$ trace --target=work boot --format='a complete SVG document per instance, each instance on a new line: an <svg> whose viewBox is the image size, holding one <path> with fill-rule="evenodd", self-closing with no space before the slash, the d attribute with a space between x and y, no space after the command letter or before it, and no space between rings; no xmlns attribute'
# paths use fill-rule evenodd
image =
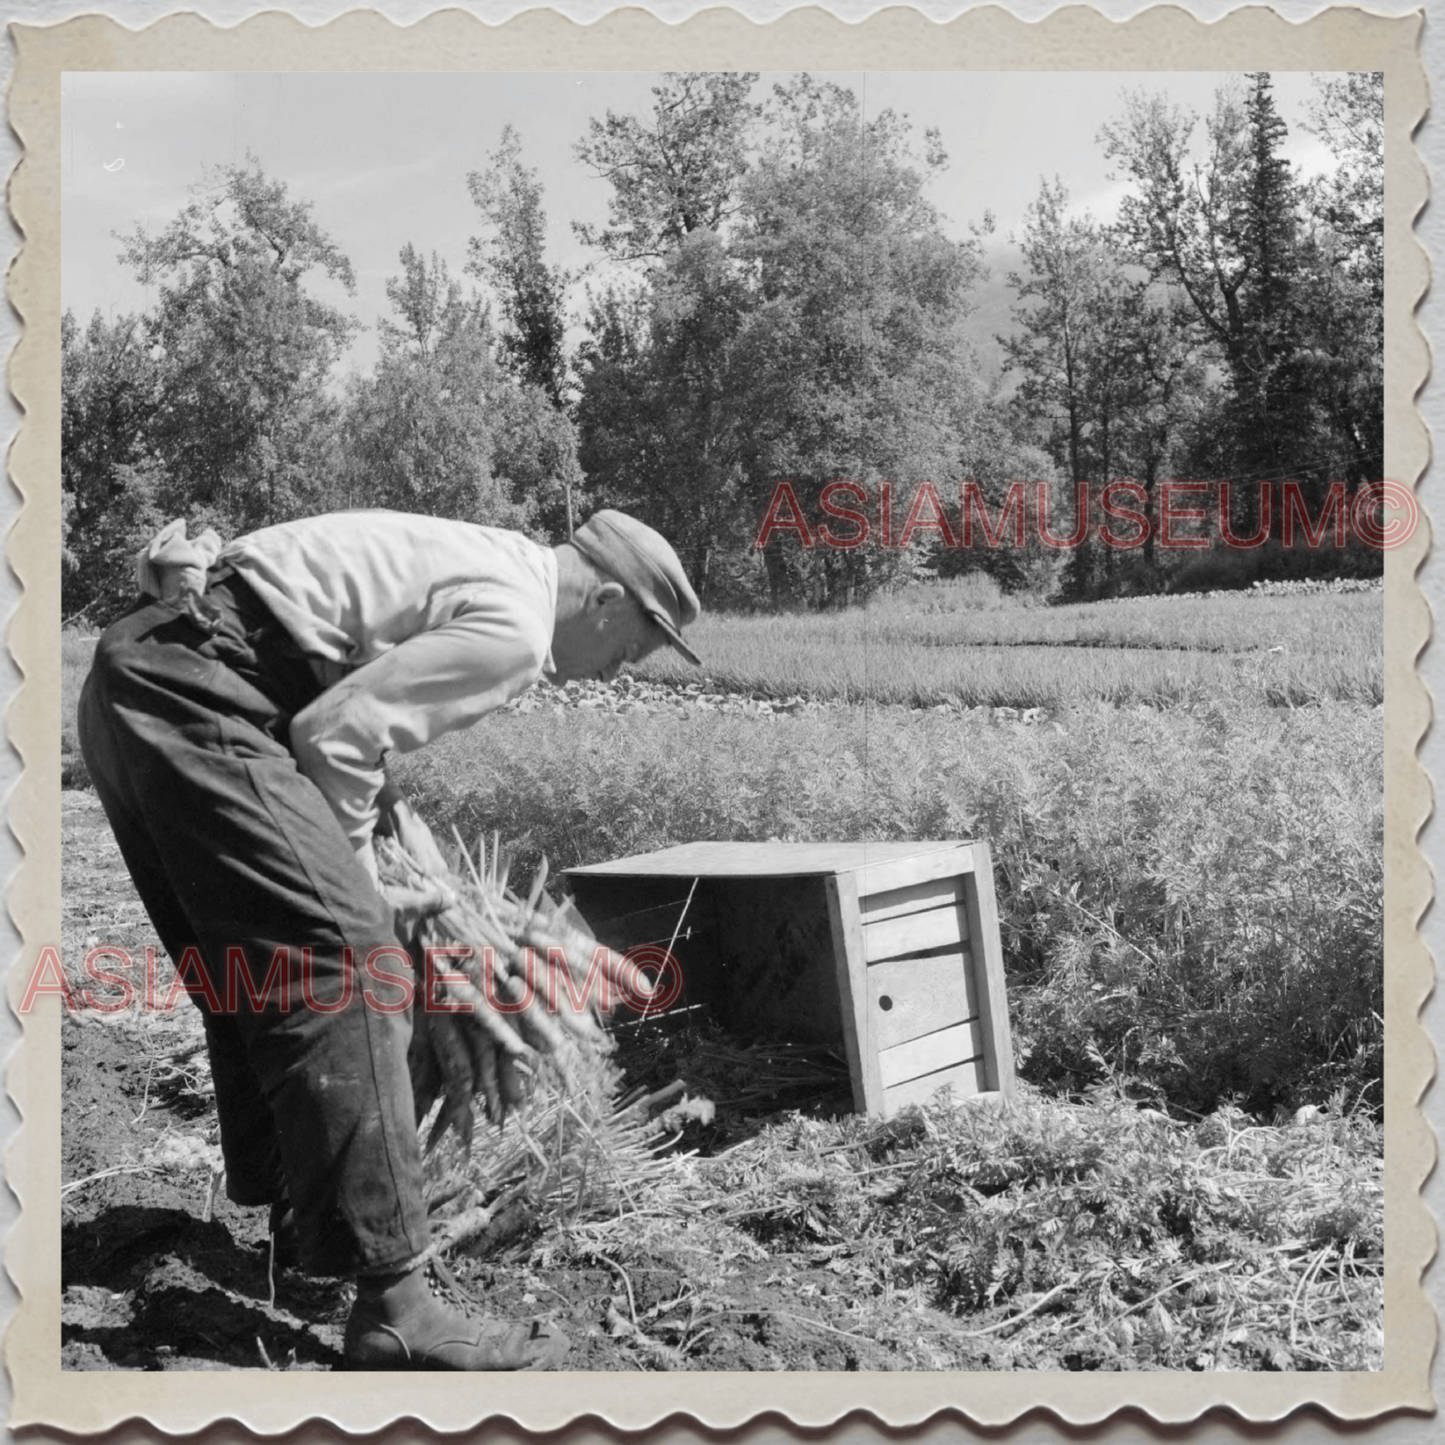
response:
<svg viewBox="0 0 1445 1445"><path fill-rule="evenodd" d="M364 1277L358 1281L358 1295L346 1327L343 1349L349 1368L365 1370L425 1370L500 1371L556 1369L570 1348L566 1337L554 1327L535 1322L513 1324L484 1315L443 1264L434 1259L406 1274Z"/></svg>

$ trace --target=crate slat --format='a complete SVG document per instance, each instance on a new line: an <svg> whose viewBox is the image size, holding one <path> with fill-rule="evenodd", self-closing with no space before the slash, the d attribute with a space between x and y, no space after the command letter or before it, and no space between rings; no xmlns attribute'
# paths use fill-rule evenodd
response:
<svg viewBox="0 0 1445 1445"><path fill-rule="evenodd" d="M972 958L966 950L960 953L879 963L868 966L868 1001L873 1032L879 1048L887 1048L973 1018L978 1014L977 993L972 980ZM887 1010L882 1005L883 999L890 1001Z"/></svg>
<svg viewBox="0 0 1445 1445"><path fill-rule="evenodd" d="M973 1019L880 1051L878 1055L880 1077L885 1090L914 1078L979 1057L983 1054L984 1031L980 1020Z"/></svg>
<svg viewBox="0 0 1445 1445"><path fill-rule="evenodd" d="M935 845L933 851L919 851L909 855L896 857L880 852L857 864L859 894L866 896L935 879L971 873L975 865L972 845L952 843ZM868 848L881 850L882 844L869 844Z"/></svg>
<svg viewBox="0 0 1445 1445"><path fill-rule="evenodd" d="M863 926L863 932L866 961L871 964L926 950L960 946L968 935L962 909L956 904Z"/></svg>
<svg viewBox="0 0 1445 1445"><path fill-rule="evenodd" d="M953 875L946 878L919 882L904 887L883 891L860 897L860 921L866 925L939 907L959 904L964 901L965 880L962 876Z"/></svg>
<svg viewBox="0 0 1445 1445"><path fill-rule="evenodd" d="M972 866L970 848L957 842L870 841L805 843L708 841L680 844L652 853L568 869L568 876L613 877L631 875L651 877L772 877L818 875L863 869L871 879L876 868L884 881L872 886L874 890L966 870Z"/></svg>
<svg viewBox="0 0 1445 1445"><path fill-rule="evenodd" d="M886 1090L884 1112L889 1117L910 1104L925 1104L941 1087L949 1086L955 1098L997 1097L997 1092L986 1090L983 1075L983 1061L981 1057L961 1064L903 1082Z"/></svg>
<svg viewBox="0 0 1445 1445"><path fill-rule="evenodd" d="M1005 1102L1011 1102L1015 1092L1015 1074L1012 1039L990 846L985 840L970 845L974 856L974 885L969 891L966 906L970 936L978 941L976 976L980 994L980 1012L985 1021L985 1066L989 1080Z"/></svg>
<svg viewBox="0 0 1445 1445"><path fill-rule="evenodd" d="M831 923L836 975L842 1007L842 1023L855 1108L859 1113L876 1114L883 1110L883 1088L878 1062L878 1048L866 1002L867 993L866 972L855 882L853 875L842 871L825 878L824 890Z"/></svg>

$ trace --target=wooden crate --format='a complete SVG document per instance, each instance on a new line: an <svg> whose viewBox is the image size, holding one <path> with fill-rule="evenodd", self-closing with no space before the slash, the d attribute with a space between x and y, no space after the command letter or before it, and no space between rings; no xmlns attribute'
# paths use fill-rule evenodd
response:
<svg viewBox="0 0 1445 1445"><path fill-rule="evenodd" d="M671 941L686 984L682 1003L706 1003L728 1029L840 1047L848 1059L856 1110L886 1117L948 1085L956 1097L1012 1097L1013 1057L989 847L985 842L954 841L925 843L694 843L567 872L575 903L598 937L615 949Z"/></svg>

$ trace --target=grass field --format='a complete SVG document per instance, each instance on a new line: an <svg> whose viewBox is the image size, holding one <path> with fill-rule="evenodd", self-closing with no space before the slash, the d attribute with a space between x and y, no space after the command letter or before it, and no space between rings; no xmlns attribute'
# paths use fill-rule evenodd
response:
<svg viewBox="0 0 1445 1445"><path fill-rule="evenodd" d="M721 689L823 699L926 705L942 701L1024 707L1094 700L1167 704L1221 697L1275 704L1326 700L1377 703L1383 700L1383 601L1380 593L1142 598L1051 608L1009 604L990 588L937 586L911 589L852 612L748 617L706 615L688 632L711 681ZM63 714L69 727L95 636L69 633L62 640ZM668 649L649 658L638 670L645 677L686 685L697 681L698 672Z"/></svg>
<svg viewBox="0 0 1445 1445"><path fill-rule="evenodd" d="M925 706L955 699L969 705L1059 706L1087 700L1164 705L1217 698L1291 705L1325 700L1377 703L1383 699L1383 602L1380 593L1141 598L1063 607L986 606L946 612L930 606L928 589L915 589L870 608L843 613L734 618L704 616L688 634L713 684L724 689ZM654 655L639 670L647 677L684 684L696 679L690 666L669 651Z"/></svg>
<svg viewBox="0 0 1445 1445"><path fill-rule="evenodd" d="M698 1165L696 1207L684 1225L659 1203L649 1220L590 1227L622 1264L669 1264L702 1295L736 1300L737 1280L713 1281L699 1242L719 1221L750 1236L716 1249L757 1247L811 1315L846 1278L857 1310L830 1320L857 1338L894 1338L905 1299L918 1359L963 1366L957 1345L923 1324L938 1307L969 1317L970 1368L1378 1369L1382 1357L1383 759L1382 600L1368 595L1162 599L1066 609L884 607L860 616L705 620L692 634L714 689L849 699L844 705L763 720L715 713L607 716L571 709L500 718L399 763L396 775L438 828L500 829L529 861L590 862L694 839L988 838L993 850L1021 1099L1007 1114L936 1107L867 1136L788 1115L722 1159ZM909 711L940 699L1049 708L1044 723L996 722L986 713ZM652 677L687 685L692 672L663 655L647 664ZM566 1242L538 1245L531 1258L569 1258Z"/></svg>

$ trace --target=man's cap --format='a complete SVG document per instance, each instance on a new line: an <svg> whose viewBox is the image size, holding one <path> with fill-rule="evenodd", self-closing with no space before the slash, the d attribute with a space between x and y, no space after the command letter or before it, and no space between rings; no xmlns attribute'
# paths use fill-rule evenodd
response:
<svg viewBox="0 0 1445 1445"><path fill-rule="evenodd" d="M702 661L683 641L680 629L696 620L701 607L674 550L662 535L644 523L618 510L604 509L595 513L572 535L572 544L590 563L629 591L669 640L672 646L696 666Z"/></svg>

